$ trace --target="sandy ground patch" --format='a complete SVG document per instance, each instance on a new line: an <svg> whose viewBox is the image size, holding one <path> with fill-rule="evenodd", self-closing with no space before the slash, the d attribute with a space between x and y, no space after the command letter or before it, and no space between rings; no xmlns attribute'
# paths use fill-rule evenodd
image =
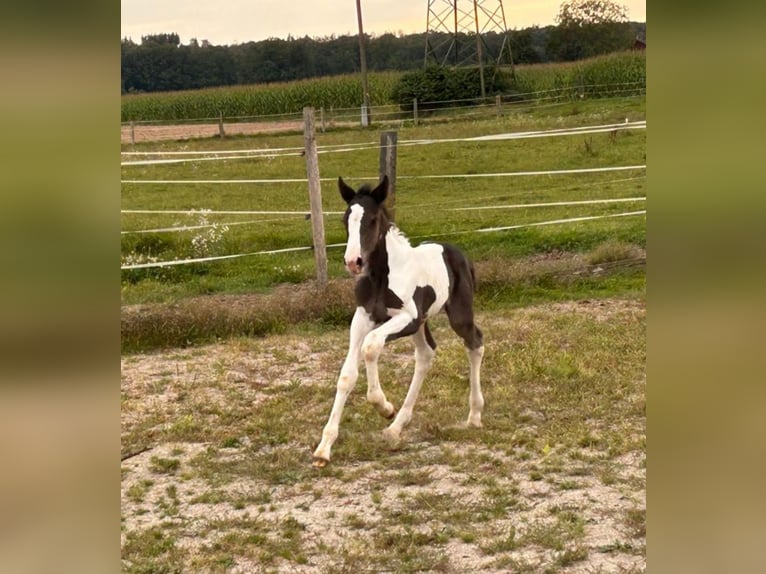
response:
<svg viewBox="0 0 766 574"><path fill-rule="evenodd" d="M153 125L135 124L132 128L129 124L121 126L121 143L125 144L158 141L216 137L220 136L219 123L195 123L193 124ZM229 136L242 135L249 135L303 130L303 121L260 122L224 123L224 133ZM358 125L354 122L333 122L332 127Z"/></svg>

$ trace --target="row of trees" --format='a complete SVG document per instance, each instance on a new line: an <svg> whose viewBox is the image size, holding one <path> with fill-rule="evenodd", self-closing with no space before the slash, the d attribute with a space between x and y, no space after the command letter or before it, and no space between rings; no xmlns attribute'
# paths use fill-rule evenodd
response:
<svg viewBox="0 0 766 574"><path fill-rule="evenodd" d="M122 92L168 91L230 85L267 83L358 72L360 67L357 36L272 39L228 46L219 46L193 39L186 45L182 45L177 33L143 36L139 44L124 38L121 45ZM517 65L559 61L570 61L631 48L637 35L645 35L645 23L617 21L581 21L560 19L557 26L533 27L509 32L513 60ZM398 36L388 33L367 39L367 61L369 70L412 70L424 67L425 33ZM490 55L499 53L503 40L502 35L491 33L485 36ZM470 45L474 40L466 36L460 40Z"/></svg>

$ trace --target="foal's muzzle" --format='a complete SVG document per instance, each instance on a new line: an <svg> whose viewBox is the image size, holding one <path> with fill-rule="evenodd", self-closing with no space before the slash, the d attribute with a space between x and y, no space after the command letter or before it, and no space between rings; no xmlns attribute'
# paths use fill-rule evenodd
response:
<svg viewBox="0 0 766 574"><path fill-rule="evenodd" d="M356 259L347 260L345 261L346 269L353 275L359 275L362 271L363 265L363 261L361 257L357 257Z"/></svg>

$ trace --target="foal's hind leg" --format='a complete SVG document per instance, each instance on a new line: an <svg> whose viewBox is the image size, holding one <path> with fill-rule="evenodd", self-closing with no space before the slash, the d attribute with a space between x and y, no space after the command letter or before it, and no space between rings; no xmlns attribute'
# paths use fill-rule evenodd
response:
<svg viewBox="0 0 766 574"><path fill-rule="evenodd" d="M481 391L480 376L481 365L484 352L483 335L480 329L475 325L472 310L472 303L470 299L461 306L447 306L446 310L450 324L454 331L463 339L469 360L469 376L470 384L469 413L466 426L478 428L482 427L481 417L484 404L484 399Z"/></svg>
<svg viewBox="0 0 766 574"><path fill-rule="evenodd" d="M433 358L435 354L435 344L430 334L427 323L423 323L412 337L415 347L415 366L412 380L403 404L391 425L383 433L388 439L397 441L402 430L411 420L413 409L425 376L430 367Z"/></svg>

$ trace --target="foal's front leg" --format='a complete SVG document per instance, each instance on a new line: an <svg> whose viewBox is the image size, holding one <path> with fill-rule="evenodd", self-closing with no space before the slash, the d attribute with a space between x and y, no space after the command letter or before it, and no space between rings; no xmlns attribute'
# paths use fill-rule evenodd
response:
<svg viewBox="0 0 766 574"><path fill-rule="evenodd" d="M329 419L324 428L321 441L313 454L314 466L321 468L325 466L330 459L331 448L337 437L340 419L347 398L358 378L358 369L360 358L360 348L365 337L374 328L374 323L363 307L358 307L352 320L349 338L349 349L338 379L335 399Z"/></svg>
<svg viewBox="0 0 766 574"><path fill-rule="evenodd" d="M412 314L402 311L369 333L364 339L361 350L365 362L368 384L367 399L381 415L388 419L394 418L396 412L394 406L387 400L381 388L378 373L378 360L388 336L400 333L413 321Z"/></svg>

